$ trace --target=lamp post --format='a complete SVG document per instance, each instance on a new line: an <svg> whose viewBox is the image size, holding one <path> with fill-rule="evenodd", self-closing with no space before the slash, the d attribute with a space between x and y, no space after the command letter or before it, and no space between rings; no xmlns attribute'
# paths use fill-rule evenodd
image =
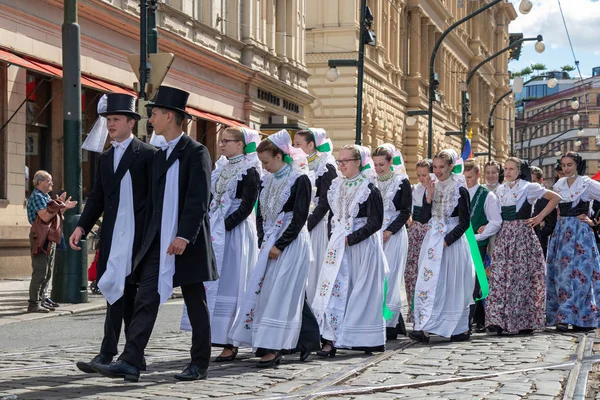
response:
<svg viewBox="0 0 600 400"><path fill-rule="evenodd" d="M462 117L461 130L463 134L461 140L461 148L464 147L465 143L467 123L467 115L470 115L469 108L469 102L467 92L470 83L476 72L485 64L506 52L513 49L521 43L528 41L537 41L536 46L541 43L541 47L536 47L537 52L543 52L544 49L543 44L543 38L541 34L536 37L528 38L522 38L515 41L508 46L500 50L482 61L473 68L469 73L466 79L464 90L461 91L462 107L461 105L462 113ZM488 135L489 137L489 130Z"/></svg>
<svg viewBox="0 0 600 400"><path fill-rule="evenodd" d="M561 146L567 142L571 140L576 139L575 143L574 143L577 147L581 146L581 140L579 139L584 133L583 128L580 127L577 134L577 137L573 138L569 138L565 140L558 143L554 146L542 153L537 157L533 159L529 162L530 164L539 159L538 166L541 166L544 159L547 155ZM563 132L548 142L544 144L540 150L543 150L544 148L572 130L573 129L568 130Z"/></svg>
<svg viewBox="0 0 600 400"><path fill-rule="evenodd" d="M365 44L376 45L376 37L374 32L370 29L373 22L373 15L367 5L367 0L361 0L361 8L359 24L360 24L360 32L358 54L358 60L328 60L329 70L325 77L332 82L339 78L339 74L338 67L354 66L358 68L357 87L357 100L355 138L355 144L362 145L362 116L363 94L364 68L364 48Z"/></svg>
<svg viewBox="0 0 600 400"><path fill-rule="evenodd" d="M63 99L63 118L64 154L69 156L63 159L64 171L64 186L67 193L77 204L75 208L66 212L63 231L66 237L70 236L77 225L82 209L82 180L81 163L82 159L81 146L82 113L81 104L80 44L80 29L78 22L78 0L64 0L64 20L62 28L63 83L62 87ZM78 303L87 302L87 248L86 241L82 240L80 245L83 250L79 251L72 250L69 245L63 254L57 261L53 280L52 297L59 302Z"/></svg>
<svg viewBox="0 0 600 400"><path fill-rule="evenodd" d="M433 49L430 60L429 79L429 90L428 113L428 158L432 158L433 126L433 102L437 94L437 86L434 82L438 82L434 69L436 55L443 41L454 29L483 12L500 3L504 3L506 0L494 0L487 4L458 21L453 24L445 30L437 41ZM533 5L530 0L522 0L519 7L519 11L523 14L528 14L531 10Z"/></svg>

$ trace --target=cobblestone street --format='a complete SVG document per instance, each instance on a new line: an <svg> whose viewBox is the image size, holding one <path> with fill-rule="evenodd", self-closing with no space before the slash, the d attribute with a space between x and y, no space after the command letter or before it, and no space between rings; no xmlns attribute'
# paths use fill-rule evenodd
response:
<svg viewBox="0 0 600 400"><path fill-rule="evenodd" d="M313 355L308 362L300 362L297 355L286 356L278 369L260 370L254 367L256 360L248 349L242 350L236 361L221 364L211 363L208 380L190 383L178 383L171 377L187 363L190 335L173 330L152 336L147 352L148 371L143 373L139 383L128 383L84 374L75 368L75 362L92 358L97 353L98 343L96 338L81 337L69 345L48 345L33 343L0 355L0 399L15 394L17 399L183 399L210 398L239 399L313 399L317 398L358 399L542 399L581 398L574 394L585 389L587 373L596 357L592 354L595 335L558 334L551 332L537 333L533 336L509 336L474 335L471 342L453 343L434 338L429 346L415 344L405 338L388 343L388 351L371 355L341 350L334 359L322 359ZM180 315L180 299L169 302L168 312ZM50 320L57 330L63 321L74 316L61 316ZM94 318L101 319L101 311ZM218 355L219 348L212 355Z"/></svg>

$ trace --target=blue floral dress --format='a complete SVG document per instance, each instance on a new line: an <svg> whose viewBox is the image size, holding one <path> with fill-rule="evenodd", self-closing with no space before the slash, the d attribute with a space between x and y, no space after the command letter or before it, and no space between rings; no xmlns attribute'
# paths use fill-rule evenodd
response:
<svg viewBox="0 0 600 400"><path fill-rule="evenodd" d="M596 182L585 176L579 176L569 188L566 178L562 178L555 184L554 189L563 198L559 206L560 215L549 245L547 263L547 294L546 298L547 318L547 325L564 324L571 324L578 327L600 327L600 319L599 307L600 301L600 257L592 228L586 223L579 220L577 216L581 214L589 214L589 206L591 201L600 199L600 183Z"/></svg>

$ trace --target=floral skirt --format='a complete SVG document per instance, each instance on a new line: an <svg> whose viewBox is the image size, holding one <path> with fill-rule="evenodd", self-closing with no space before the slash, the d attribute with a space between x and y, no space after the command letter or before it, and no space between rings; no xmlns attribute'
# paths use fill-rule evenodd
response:
<svg viewBox="0 0 600 400"><path fill-rule="evenodd" d="M414 222L408 230L408 253L406 265L404 273L404 277L406 294L409 310L407 314L406 322L414 322L413 307L414 292L418 274L420 250L421 250L422 244L428 229L427 226L418 222Z"/></svg>
<svg viewBox="0 0 600 400"><path fill-rule="evenodd" d="M561 217L558 221L548 247L547 272L547 291L546 300L547 314L546 321L548 325L554 325L558 323L570 324L581 327L599 327L600 317L598 306L600 302L600 258L592 229L585 223L580 221L575 217Z"/></svg>
<svg viewBox="0 0 600 400"><path fill-rule="evenodd" d="M529 329L544 330L545 308L545 260L540 243L533 229L527 226L523 220L504 221L496 238L492 256L491 271L489 278L489 294L486 301L486 326L499 325L506 333L516 333L521 330Z"/></svg>

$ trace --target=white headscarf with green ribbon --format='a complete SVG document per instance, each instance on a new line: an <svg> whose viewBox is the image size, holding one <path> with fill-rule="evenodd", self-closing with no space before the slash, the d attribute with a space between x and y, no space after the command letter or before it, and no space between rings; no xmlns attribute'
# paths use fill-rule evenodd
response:
<svg viewBox="0 0 600 400"><path fill-rule="evenodd" d="M307 156L302 149L293 147L291 138L287 130L283 129L271 135L267 138L284 153L283 161L292 166L296 169L300 169L304 170L307 166Z"/></svg>
<svg viewBox="0 0 600 400"><path fill-rule="evenodd" d="M373 160L372 160L370 151L367 147L358 145L353 146L358 150L360 159L360 170L365 176L369 176L374 174L373 164Z"/></svg>
<svg viewBox="0 0 600 400"><path fill-rule="evenodd" d="M317 153L323 153L330 154L333 150L333 146L331 140L327 138L326 131L321 128L307 128L312 133L315 144L315 149Z"/></svg>
<svg viewBox="0 0 600 400"><path fill-rule="evenodd" d="M476 275L480 285L482 296L479 300L487 297L489 288L485 267L482 261L478 246L472 226L471 224L465 233L465 236L468 242L472 259L474 263ZM466 188L466 181L463 174L464 168L464 163L462 157L460 157L454 149L448 149L441 151L448 154L451 156L452 164L451 178L456 181L462 186Z"/></svg>
<svg viewBox="0 0 600 400"><path fill-rule="evenodd" d="M243 134L244 150L244 154L249 155L247 154L255 153L258 145L261 141L260 134L258 131L253 130L249 128L240 128Z"/></svg>
<svg viewBox="0 0 600 400"><path fill-rule="evenodd" d="M404 179L408 179L408 177L405 166L402 154L393 144L387 143L378 146L378 148L383 148L387 150L391 153L392 157L392 170L394 174L399 175Z"/></svg>

